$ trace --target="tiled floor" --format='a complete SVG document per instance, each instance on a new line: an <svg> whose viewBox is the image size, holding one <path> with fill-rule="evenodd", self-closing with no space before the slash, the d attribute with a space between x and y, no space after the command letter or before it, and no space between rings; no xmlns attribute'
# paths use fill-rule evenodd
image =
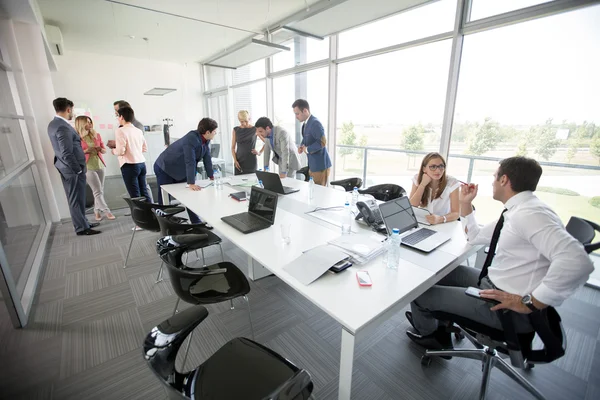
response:
<svg viewBox="0 0 600 400"><path fill-rule="evenodd" d="M131 220L120 212L118 220L101 222L102 234L94 237L75 237L69 224L57 226L53 232L40 291L28 328L13 330L4 307L0 307L0 397L10 399L166 399L166 392L143 361L141 347L145 333L172 313L176 298L168 280L155 285L154 280L160 264L154 250L154 243L158 235L150 232L137 232L129 268L122 268L131 233ZM477 399L482 369L477 362L468 360L435 360L428 369L420 365L421 349L411 343L403 332L409 325L400 312L384 324L369 337L357 343L352 399ZM253 283L250 295L256 338L312 373L316 399L336 399L341 326L274 276ZM551 399L600 399L600 291L585 287L559 308L569 337L567 355L551 365L539 365L525 375ZM225 304L209 307L210 314L195 333L187 365L198 364L231 338L250 335L245 303L240 300L233 311ZM492 373L490 399L525 399L532 397L497 370ZM245 257L227 242L224 246L226 258L243 268ZM220 256L217 249L207 254L212 261L219 261Z"/></svg>

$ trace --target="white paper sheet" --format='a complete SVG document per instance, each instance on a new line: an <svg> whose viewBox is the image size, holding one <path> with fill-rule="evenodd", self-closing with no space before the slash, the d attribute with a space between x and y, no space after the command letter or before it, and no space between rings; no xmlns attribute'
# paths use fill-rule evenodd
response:
<svg viewBox="0 0 600 400"><path fill-rule="evenodd" d="M304 253L293 261L282 268L305 285L308 285L324 274L327 270L340 261L348 258L349 256L334 246L324 245L312 249Z"/></svg>

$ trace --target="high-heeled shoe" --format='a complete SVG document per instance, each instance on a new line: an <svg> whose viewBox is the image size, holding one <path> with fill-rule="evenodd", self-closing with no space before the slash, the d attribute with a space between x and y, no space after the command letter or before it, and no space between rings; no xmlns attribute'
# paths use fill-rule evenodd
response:
<svg viewBox="0 0 600 400"><path fill-rule="evenodd" d="M105 212L105 215L108 220L113 220L117 218L110 212Z"/></svg>
<svg viewBox="0 0 600 400"><path fill-rule="evenodd" d="M94 212L95 216L95 220L97 221L101 221L102 219L102 217L99 211L96 211Z"/></svg>

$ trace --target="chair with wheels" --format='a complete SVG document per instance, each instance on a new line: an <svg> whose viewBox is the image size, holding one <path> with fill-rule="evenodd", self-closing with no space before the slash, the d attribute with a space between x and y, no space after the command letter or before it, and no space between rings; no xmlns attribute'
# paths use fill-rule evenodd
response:
<svg viewBox="0 0 600 400"><path fill-rule="evenodd" d="M600 241L592 244L592 241L596 235L596 231L600 233L600 225L585 219L572 216L566 226L566 230L574 237L584 245L584 249L588 254L600 248Z"/></svg>
<svg viewBox="0 0 600 400"><path fill-rule="evenodd" d="M136 225L142 229L154 232L160 232L160 227L153 209L165 209L170 208L177 211L177 213L185 211L185 208L181 207L175 208L172 206L148 203L144 197L132 198L124 197L124 199L127 203L130 209L132 219L135 225L134 225L130 243L123 268L126 268L136 231Z"/></svg>
<svg viewBox="0 0 600 400"><path fill-rule="evenodd" d="M513 321L514 311L497 310L502 324L502 330L493 328L457 315L441 312L432 313L435 318L441 321L450 321L449 329L457 334L457 339L465 337L477 348L471 349L427 350L421 361L422 365L430 366L432 356L467 358L481 361L483 374L479 399L486 399L490 376L493 367L497 368L524 388L537 399L544 400L543 394L524 378L515 368L527 370L532 368L536 364L549 363L563 356L566 350L566 337L559 314L552 306L537 312L535 318L530 317L536 331L524 332L516 332ZM544 343L544 348L540 350L533 350L532 345L537 330ZM498 355L501 354L509 355L510 364Z"/></svg>
<svg viewBox="0 0 600 400"><path fill-rule="evenodd" d="M304 181L307 182L310 180L309 170L308 166L301 168L298 170L297 171L298 174L302 174L304 177Z"/></svg>
<svg viewBox="0 0 600 400"><path fill-rule="evenodd" d="M353 178L349 178L330 182L331 187L332 186L339 186L343 188L346 192L352 192L354 188L355 187L359 188L361 187L363 182L361 178L355 177Z"/></svg>
<svg viewBox="0 0 600 400"><path fill-rule="evenodd" d="M233 299L242 297L246 300L252 337L254 337L250 305L247 295L250 290L250 285L244 274L231 262L222 262L200 268L189 268L184 265L182 258L184 253L202 248L207 240L207 236L203 234L187 234L183 235L166 236L158 240L156 244L156 250L166 265L172 286L178 297L173 313L176 314L180 300L196 305L206 305L229 301L233 310Z"/></svg>
<svg viewBox="0 0 600 400"><path fill-rule="evenodd" d="M360 190L359 189L359 193L364 194L370 194L377 200L386 202L403 196L406 196L406 192L401 186L393 184L382 184L378 185L372 186L366 189Z"/></svg>
<svg viewBox="0 0 600 400"><path fill-rule="evenodd" d="M171 317L152 329L147 335L143 344L143 354L149 368L166 388L170 399L198 399L293 400L305 400L310 398L313 388L310 374L267 347L245 338L235 338L224 345L200 365L188 372L178 372L175 366L178 351L186 339L193 331L209 314L204 306L195 306Z"/></svg>
<svg viewBox="0 0 600 400"><path fill-rule="evenodd" d="M192 233L194 234L205 235L205 239L203 243L199 244L202 256L203 266L206 266L204 250L207 247L215 245L219 245L222 259L225 262L223 250L221 245L222 241L221 238L206 228L206 223L196 224L183 223L179 218L173 217L182 210L179 206L174 208L160 209L154 209L160 228L161 236L188 234ZM157 278L156 283L162 280L163 261L161 264Z"/></svg>

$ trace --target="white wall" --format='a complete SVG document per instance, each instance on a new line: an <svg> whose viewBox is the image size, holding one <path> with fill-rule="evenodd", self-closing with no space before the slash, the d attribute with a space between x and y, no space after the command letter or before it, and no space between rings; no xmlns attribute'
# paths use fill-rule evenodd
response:
<svg viewBox="0 0 600 400"><path fill-rule="evenodd" d="M200 64L180 64L79 52L73 52L68 50L64 56L56 56L58 71L52 73L52 80L57 97L67 97L75 103L75 109L84 108L97 118L94 123L104 140L114 139L114 131L118 125L114 116L113 102L122 99L128 101L135 111L137 119L145 125L162 124L162 119L168 117L174 119L174 125L171 129L171 136L180 136L195 128L203 116ZM147 159L148 174L152 174L152 164L164 147L162 133L146 134L150 147ZM105 158L107 165L107 175L120 175L117 158L107 153ZM173 88L177 90L164 96L147 96L143 93L155 87ZM107 124L113 124L112 130ZM106 126L101 130L101 123Z"/></svg>

